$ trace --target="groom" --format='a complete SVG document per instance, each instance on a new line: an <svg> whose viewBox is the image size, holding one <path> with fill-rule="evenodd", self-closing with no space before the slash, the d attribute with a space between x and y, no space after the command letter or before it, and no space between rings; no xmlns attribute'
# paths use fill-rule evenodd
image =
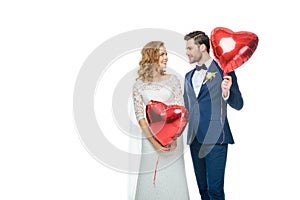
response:
<svg viewBox="0 0 300 200"><path fill-rule="evenodd" d="M185 35L184 39L186 42L186 54L189 58L189 62L196 64L195 68L187 73L185 77L184 90L184 99L186 108L189 110L189 116L188 135L187 142L190 146L190 150L195 174L200 194L202 200L221 200L225 199L224 188L224 178L228 144L234 144L233 139L227 118L227 104L239 111L243 106L243 100L238 85L236 76L234 71L227 74L228 76L223 77L223 72L217 63L209 56L210 46L209 38L203 31L195 31Z"/></svg>

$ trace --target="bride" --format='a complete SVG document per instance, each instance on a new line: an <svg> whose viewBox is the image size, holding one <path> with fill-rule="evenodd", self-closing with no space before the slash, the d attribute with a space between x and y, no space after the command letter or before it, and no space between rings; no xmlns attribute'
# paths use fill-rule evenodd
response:
<svg viewBox="0 0 300 200"><path fill-rule="evenodd" d="M141 140L141 155L138 173L134 189L133 194L129 195L129 200L158 200L162 199L183 200L188 200L189 196L183 156L184 152L183 138L180 136L168 146L163 146L156 140L151 131L145 117L145 105L151 100L160 101L168 105L174 104L183 105L183 98L179 79L174 74L166 74L165 70L167 65L168 58L164 43L160 41L151 41L144 46L141 52L142 56L141 60L139 64L138 76L133 86L133 98L134 110L136 118L143 136Z"/></svg>

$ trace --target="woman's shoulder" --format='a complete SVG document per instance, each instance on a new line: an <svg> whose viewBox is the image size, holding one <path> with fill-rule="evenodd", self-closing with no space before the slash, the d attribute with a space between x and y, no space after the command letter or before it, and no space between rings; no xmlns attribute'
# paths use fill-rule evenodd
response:
<svg viewBox="0 0 300 200"><path fill-rule="evenodd" d="M134 82L133 87L133 88L137 89L141 87L143 85L143 81L139 79L138 79Z"/></svg>
<svg viewBox="0 0 300 200"><path fill-rule="evenodd" d="M177 75L173 74L168 74L169 76L169 78L167 79L175 81L179 81L179 79Z"/></svg>
<svg viewBox="0 0 300 200"><path fill-rule="evenodd" d="M166 80L177 79L177 76L175 74L170 73L163 75L166 77L164 79Z"/></svg>

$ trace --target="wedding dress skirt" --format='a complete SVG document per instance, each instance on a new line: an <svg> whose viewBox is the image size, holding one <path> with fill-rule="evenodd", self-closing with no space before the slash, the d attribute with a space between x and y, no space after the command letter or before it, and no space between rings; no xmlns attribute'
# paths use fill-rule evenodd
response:
<svg viewBox="0 0 300 200"><path fill-rule="evenodd" d="M143 140L142 145L142 154L152 153L152 159L143 156L141 157L140 172L138 176L136 193L135 200L158 200L162 199L179 200L189 200L187 182L185 174L185 169L183 155L183 143L182 136L177 139L177 147L174 151L165 153L153 153L155 151L151 143L146 139ZM156 174L155 175L156 162L158 162Z"/></svg>
<svg viewBox="0 0 300 200"><path fill-rule="evenodd" d="M170 152L157 152L147 138L143 137L141 139L141 146L140 150L141 152L139 170L139 174L130 176L135 177L135 181L131 181L131 191L129 196L129 200L188 200L189 196L184 162L184 148L183 135L177 138L177 148ZM145 83L138 80L133 87L133 98L135 115L137 120L144 118L145 114L144 112L146 103L152 100L160 101L168 105L175 104L183 105L183 102L181 88L179 80L175 75L171 75L167 79L159 82Z"/></svg>

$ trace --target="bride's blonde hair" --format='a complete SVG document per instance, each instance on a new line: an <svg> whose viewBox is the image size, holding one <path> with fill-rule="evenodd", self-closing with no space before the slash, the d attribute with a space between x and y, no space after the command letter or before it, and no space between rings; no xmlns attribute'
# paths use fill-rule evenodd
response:
<svg viewBox="0 0 300 200"><path fill-rule="evenodd" d="M156 71L162 75L166 74L164 70L157 71L159 70L159 62L160 52L159 54L160 47L164 47L164 43L160 41L151 41L144 46L141 52L142 56L142 57L139 63L140 68L138 71L138 78L136 79L139 79L143 81L151 81L153 78L153 71L157 70Z"/></svg>

